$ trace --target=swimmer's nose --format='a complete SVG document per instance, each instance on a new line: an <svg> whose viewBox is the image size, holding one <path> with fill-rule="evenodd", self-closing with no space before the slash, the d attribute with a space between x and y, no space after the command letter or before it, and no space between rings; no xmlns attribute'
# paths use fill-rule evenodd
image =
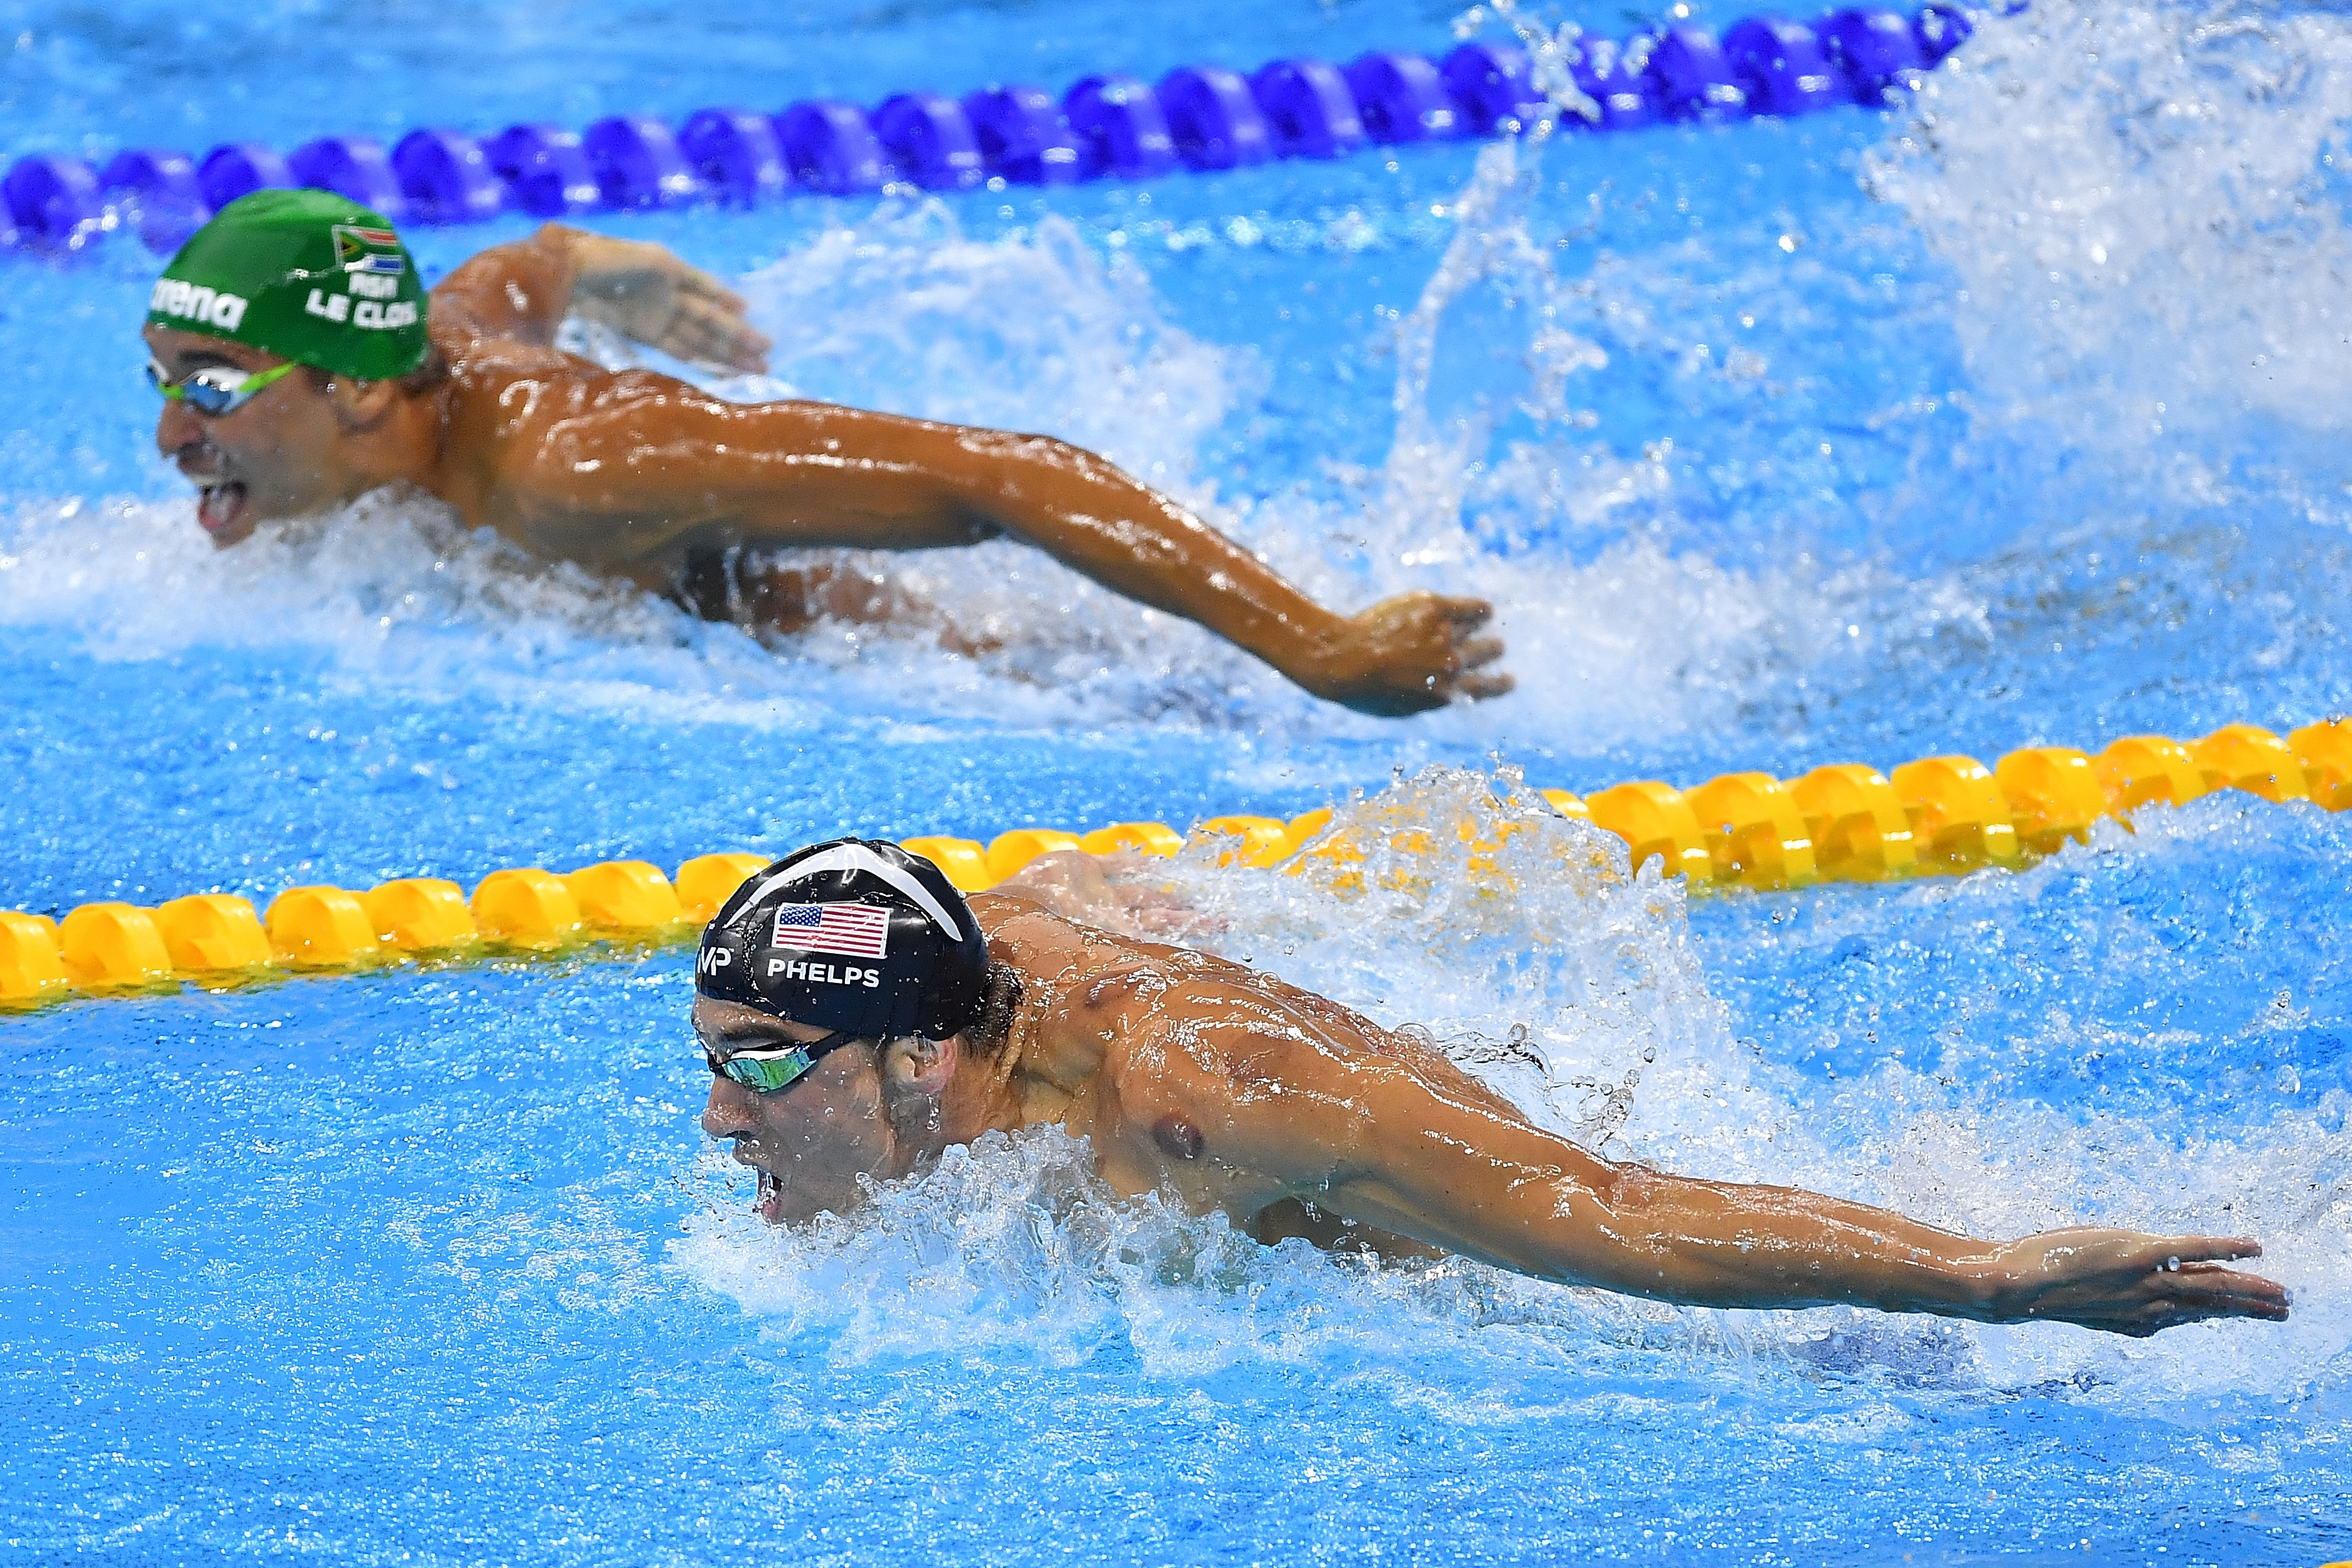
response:
<svg viewBox="0 0 2352 1568"><path fill-rule="evenodd" d="M205 433L196 416L182 400L165 401L158 418L156 440L159 450L168 458L176 458L188 447L203 444Z"/></svg>
<svg viewBox="0 0 2352 1568"><path fill-rule="evenodd" d="M750 1135L755 1130L751 1090L725 1078L714 1077L705 1109L700 1118L700 1126L707 1135L717 1142Z"/></svg>

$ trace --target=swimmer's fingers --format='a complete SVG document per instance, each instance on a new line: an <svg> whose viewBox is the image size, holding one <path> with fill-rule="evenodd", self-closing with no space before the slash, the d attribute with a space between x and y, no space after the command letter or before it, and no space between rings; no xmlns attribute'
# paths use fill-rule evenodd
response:
<svg viewBox="0 0 2352 1568"><path fill-rule="evenodd" d="M1430 595L1430 605L1441 618L1452 646L1451 679L1444 683L1449 695L1479 698L1499 695L1512 689L1510 678L1499 675L1486 676L1476 673L1497 661L1506 650L1501 637L1476 635L1492 620L1494 611L1490 601L1463 596Z"/></svg>
<svg viewBox="0 0 2352 1568"><path fill-rule="evenodd" d="M2252 1237L2197 1236L2169 1237L2147 1237L2126 1233L2106 1233L2126 1237L2115 1266L2123 1270L2148 1272L2176 1272L2187 1267L2231 1263L2262 1256L2262 1246ZM2050 1233L2053 1238L2065 1238L2078 1233L2063 1231ZM2095 1239L2103 1233L2091 1231L2083 1233Z"/></svg>
<svg viewBox="0 0 2352 1568"><path fill-rule="evenodd" d="M1452 625L1458 637L1475 631L1491 620L1494 613L1491 602L1477 598L1444 595L1431 595L1434 605Z"/></svg>
<svg viewBox="0 0 2352 1568"><path fill-rule="evenodd" d="M2178 1272L2175 1293L2185 1299L2219 1303L2248 1314L2285 1320L2291 1305L2291 1293L2283 1283L2264 1277L2215 1264L2183 1265Z"/></svg>
<svg viewBox="0 0 2352 1568"><path fill-rule="evenodd" d="M581 233L572 237L577 269L573 285L574 309L583 315L679 358L750 372L764 370L770 341L744 320L747 302L714 277L688 263L662 246Z"/></svg>
<svg viewBox="0 0 2352 1568"><path fill-rule="evenodd" d="M1475 637L1457 644L1456 651L1461 668L1465 671L1481 668L1498 660L1505 651L1505 645L1499 637Z"/></svg>
<svg viewBox="0 0 2352 1568"><path fill-rule="evenodd" d="M1349 618L1312 667L1285 669L1310 690L1364 712L1396 717L1439 707L1459 696L1493 696L1510 689L1500 678L1475 673L1501 655L1500 643L1475 635L1492 616L1492 606L1483 600L1412 592L1385 600Z"/></svg>
<svg viewBox="0 0 2352 1568"><path fill-rule="evenodd" d="M2158 1299L2184 1315L2179 1321L2190 1321L2191 1317L2244 1316L2284 1321L2290 1313L2290 1295L2285 1286L2268 1278L2227 1267L2231 1263L2262 1257L2263 1247L2249 1237L2189 1237L2174 1239L2161 1262L2151 1260L2149 1274Z"/></svg>
<svg viewBox="0 0 2352 1568"><path fill-rule="evenodd" d="M2120 1331L2140 1338L2166 1328L2200 1321L2238 1318L2283 1322L2292 1315L2288 1290L2276 1281L2215 1264L2182 1264L2179 1268L2151 1271L2146 1288L2146 1299L2116 1326Z"/></svg>
<svg viewBox="0 0 2352 1568"><path fill-rule="evenodd" d="M748 302L713 276L681 263L678 282L678 316L683 321L691 321L721 353L707 353L704 357L742 371L764 371L772 342L747 321Z"/></svg>
<svg viewBox="0 0 2352 1568"><path fill-rule="evenodd" d="M736 314L710 301L690 296L680 300L677 310L656 345L679 358L753 374L766 370L770 340Z"/></svg>
<svg viewBox="0 0 2352 1568"><path fill-rule="evenodd" d="M2182 1263L2230 1262L2262 1257L2263 1249L2259 1242L2248 1237L2223 1237L2194 1236L2177 1238L2170 1244L2173 1250L2167 1257L2178 1257Z"/></svg>
<svg viewBox="0 0 2352 1568"><path fill-rule="evenodd" d="M1484 700L1507 695L1517 688L1515 678L1507 674L1469 675L1458 678L1451 686L1453 696L1472 700Z"/></svg>
<svg viewBox="0 0 2352 1568"><path fill-rule="evenodd" d="M748 302L714 276L672 256L677 269L676 281L687 295L705 300L735 316L742 316L748 310Z"/></svg>
<svg viewBox="0 0 2352 1568"><path fill-rule="evenodd" d="M1506 651L1503 639L1494 637L1465 637L1462 634L1484 624L1491 616L1491 606L1478 601L1456 601L1472 606L1456 616L1456 672L1446 687L1451 697L1479 701L1503 696L1516 689L1516 679L1507 673L1487 668L1500 659Z"/></svg>

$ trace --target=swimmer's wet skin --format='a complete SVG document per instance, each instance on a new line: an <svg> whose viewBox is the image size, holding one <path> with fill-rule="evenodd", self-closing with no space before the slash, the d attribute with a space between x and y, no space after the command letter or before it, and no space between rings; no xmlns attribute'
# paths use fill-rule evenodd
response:
<svg viewBox="0 0 2352 1568"><path fill-rule="evenodd" d="M1053 1121L1090 1141L1105 1179L1121 1192L1172 1191L1200 1212L1217 1208L1263 1241L1293 1235L1382 1251L1441 1249L1539 1278L1689 1304L1756 1308L1849 1304L1999 1322L2053 1320L2135 1336L2207 1318L2286 1319L2288 1294L2278 1283L2226 1266L2261 1254L2254 1240L2078 1227L1996 1244L1953 1234L1882 1210L1797 1189L1706 1182L1608 1162L1542 1129L1442 1056L1323 998L1214 956L1102 932L1108 883L1055 861L968 903L930 863L886 843L843 840L798 851L744 885L704 933L693 1021L715 1075L701 1125L760 1173L760 1212L778 1224L855 1207L863 1178L900 1178L984 1132Z"/></svg>
<svg viewBox="0 0 2352 1568"><path fill-rule="evenodd" d="M145 327L154 382L166 395L156 442L201 489L199 521L219 545L239 543L263 521L313 512L385 486L413 486L533 551L676 595L706 615L751 615L784 627L856 608L828 596L814 610L785 574L738 576L730 552L793 546L930 549L1010 535L1139 603L1195 621L1255 654L1313 693L1368 712L1399 715L1509 690L1485 601L1409 593L1349 617L1325 609L1179 504L1067 442L796 401L735 405L651 371L612 372L551 346L566 313L584 315L679 358L746 371L763 369L768 342L743 320L741 300L659 247L610 239L556 225L472 258L426 295L405 247L382 216L325 192L265 190L232 202L181 248L155 287ZM261 382L292 362L309 373Z"/></svg>

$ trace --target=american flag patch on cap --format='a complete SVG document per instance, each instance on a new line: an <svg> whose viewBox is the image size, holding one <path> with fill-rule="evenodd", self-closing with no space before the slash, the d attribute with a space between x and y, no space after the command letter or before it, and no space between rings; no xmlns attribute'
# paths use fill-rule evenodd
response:
<svg viewBox="0 0 2352 1568"><path fill-rule="evenodd" d="M796 950L871 959L885 958L891 913L887 909L855 903L823 904L782 904L776 908L774 946Z"/></svg>

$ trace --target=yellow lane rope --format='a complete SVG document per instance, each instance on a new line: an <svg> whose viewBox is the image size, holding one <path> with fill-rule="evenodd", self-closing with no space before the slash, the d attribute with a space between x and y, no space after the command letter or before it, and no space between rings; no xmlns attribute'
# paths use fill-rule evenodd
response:
<svg viewBox="0 0 2352 1568"><path fill-rule="evenodd" d="M2352 807L2352 721L2330 720L2279 735L2235 723L2188 745L2161 736L2126 737L2095 756L2063 747L2013 751L1990 769L1965 755L1926 757L1883 773L1864 763L1827 764L1789 782L1758 772L1726 774L1684 791L1654 780L1620 784L1586 795L1543 789L1552 806L1623 838L1637 868L1653 857L1693 883L1780 888L2020 866L2072 840L2087 841L2093 823L2157 802L2178 805L2225 787L2279 802L2308 800L2331 812ZM215 990L278 974L355 970L404 961L561 952L592 940L682 941L768 860L759 855L723 852L687 860L671 879L649 862L616 860L559 875L538 868L493 870L467 897L455 882L404 878L362 892L321 885L286 889L260 914L241 896L202 892L148 909L120 901L84 904L63 917L0 911L0 1006L22 1007L72 996L168 993L184 983ZM1160 822L1131 822L1079 834L1043 827L1013 828L989 842L930 836L902 840L968 892L993 887L1041 855L1066 848L1175 855L1188 839ZM1328 807L1289 819L1230 815L1196 823L1192 837L1231 839L1219 861L1272 868L1307 848L1333 819ZM1343 862L1362 857L1337 835L1308 851Z"/></svg>

